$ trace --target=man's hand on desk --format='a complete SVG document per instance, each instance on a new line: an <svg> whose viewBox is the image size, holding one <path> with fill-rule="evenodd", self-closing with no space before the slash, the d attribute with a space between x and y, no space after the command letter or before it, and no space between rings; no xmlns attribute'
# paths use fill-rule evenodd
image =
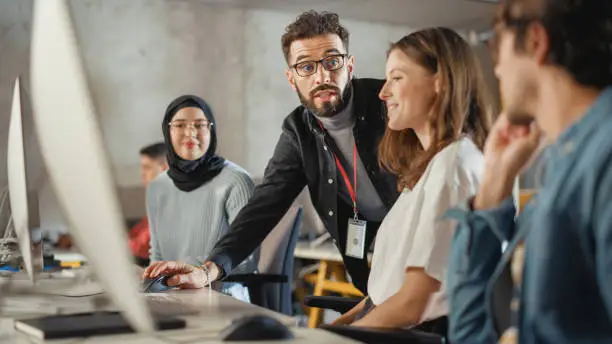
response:
<svg viewBox="0 0 612 344"><path fill-rule="evenodd" d="M177 287L184 289L194 289L201 288L219 279L221 275L221 270L217 265L211 262L205 262L203 266L196 266L176 261L157 261L152 263L144 270L143 278L154 278L160 275L172 276L167 281L168 286Z"/></svg>

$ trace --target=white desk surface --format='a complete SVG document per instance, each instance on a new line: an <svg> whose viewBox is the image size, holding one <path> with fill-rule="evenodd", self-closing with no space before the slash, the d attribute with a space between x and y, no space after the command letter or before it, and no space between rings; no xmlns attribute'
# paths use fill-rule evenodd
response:
<svg viewBox="0 0 612 344"><path fill-rule="evenodd" d="M294 255L296 258L318 260L322 260L338 262L343 262L342 257L337 247L333 242L328 241L318 246L311 247L309 242L298 242L294 251ZM368 258L371 262L372 257L372 253L368 253Z"/></svg>
<svg viewBox="0 0 612 344"><path fill-rule="evenodd" d="M301 343L308 344L355 343L355 341L341 337L323 330L303 328L297 328L295 320L290 317L240 301L231 297L206 288L197 290L183 290L170 292L171 295L177 297L179 301L188 303L202 310L199 314L179 316L187 321L187 327L182 330L161 331L150 334L133 334L101 336L89 338L47 341L43 342L62 344L91 343L159 344L164 343L178 344L197 343L222 343L219 335L220 331L229 325L233 319L250 314L266 314L274 317L283 323L291 327L296 339L285 341L274 341L274 343ZM15 331L13 319L44 315L45 311L52 312L57 308L62 308L62 314L91 311L93 307L91 302L95 296L77 297L68 297L38 294L34 295L15 294L10 293L5 300L4 306L24 304L20 314L2 307L6 312L0 315L0 343L28 344L41 342L25 334ZM13 282L12 290L22 290L32 283L19 278ZM24 309L28 312L41 310L38 315L31 313L24 315ZM115 310L112 305L104 309ZM264 340L256 343L265 343Z"/></svg>

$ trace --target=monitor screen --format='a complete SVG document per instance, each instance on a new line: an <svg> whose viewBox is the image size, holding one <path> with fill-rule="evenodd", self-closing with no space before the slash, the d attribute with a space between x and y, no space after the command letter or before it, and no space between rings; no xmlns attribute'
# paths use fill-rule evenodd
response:
<svg viewBox="0 0 612 344"><path fill-rule="evenodd" d="M139 281L134 272L114 181L88 84L66 0L35 0L31 49L31 84L34 125L47 173L76 243L96 273L105 290L136 331L153 331L153 322L145 301L139 294Z"/></svg>
<svg viewBox="0 0 612 344"><path fill-rule="evenodd" d="M25 153L21 90L20 81L18 78L15 82L12 102L7 151L7 167L9 187L10 212L13 226L18 242L20 252L22 256L23 266L30 280L35 281L36 273L42 271L42 266L43 262L41 241L32 236L30 215L32 202L28 202L27 178L25 162ZM32 239L37 239L35 243Z"/></svg>

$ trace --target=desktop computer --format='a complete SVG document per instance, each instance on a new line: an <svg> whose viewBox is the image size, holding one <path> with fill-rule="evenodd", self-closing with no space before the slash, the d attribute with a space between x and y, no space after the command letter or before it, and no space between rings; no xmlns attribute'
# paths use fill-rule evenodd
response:
<svg viewBox="0 0 612 344"><path fill-rule="evenodd" d="M109 162L98 125L96 113L89 91L67 3L63 0L35 0L31 48L31 85L34 125L48 175L59 202L71 227L71 233L78 247L83 251L107 294L134 330L141 332L154 331L154 323L144 298L138 293L140 282L134 273L121 214Z"/></svg>
<svg viewBox="0 0 612 344"><path fill-rule="evenodd" d="M42 271L43 267L42 240L34 240L31 230L31 219L29 206L33 202L28 202L27 177L25 162L25 147L22 106L23 105L20 78L15 81L14 87L8 137L7 156L8 188L10 204L12 224L16 235L19 248L22 258L24 268L30 280L34 282L37 274Z"/></svg>
<svg viewBox="0 0 612 344"><path fill-rule="evenodd" d="M155 316L155 326L159 329L182 325L175 319L164 318L159 315L192 314L199 312L190 305L174 302L170 297L161 302L138 295L141 273L137 274L127 253L127 242L117 201L114 197L114 188L99 133L96 127L95 112L88 113L71 106L90 102L86 95L87 88L71 95L67 92L83 85L75 86L69 75L81 75L80 66L70 65L74 70L57 81L58 74L40 76L36 70L54 67L49 60L50 55L59 63L75 63L75 55L66 55L64 50L55 55L43 48L55 48L43 45L41 51L39 41L50 40L49 31L61 43L66 44L66 36L74 38L65 4L56 2L36 12L32 62L34 91L52 93L51 88L56 91L55 85L61 83L68 88L60 91L61 95L53 94L55 104L48 104L44 93L32 100L50 106L41 108L36 102L36 116L24 122L24 107L30 104L24 101L25 91L19 79L15 82L15 95L10 133L8 168L10 177L11 207L15 212L15 223L19 231L18 240L26 262L24 266L30 280L39 279L35 285L21 285L18 293L23 294L77 297L98 295L106 292L124 312L127 319L131 316L140 319L130 323L135 329L146 330L149 307ZM52 185L58 195L63 197L61 204L72 225L72 233L79 247L88 256L88 264L94 260L98 263L67 274L62 273L52 275L40 274L43 260L40 237L26 230L34 224L38 225L38 210L27 191L26 154L29 149L24 149L25 137L33 128L31 121L38 127L34 137L39 143ZM54 121L68 121L69 130L87 133L80 137L84 147L70 148L70 135L45 135L57 129L53 124L45 124L41 117ZM92 314L99 326L92 329L92 335L104 324L100 316ZM88 318L86 314L78 317L85 331ZM110 323L117 323L117 314L107 314ZM87 162L76 167L70 166L75 160L69 161L71 156L76 158L77 163ZM42 51L46 58L44 62L35 56ZM66 53L78 54L78 50L74 47ZM80 177L78 185L75 189L75 174ZM61 102L69 97L75 103ZM59 108L62 112L60 116L53 116ZM23 278L18 275L13 275L12 280ZM40 29L43 34L38 34L36 29ZM143 307L144 300L149 304ZM28 247L36 250L27 251Z"/></svg>

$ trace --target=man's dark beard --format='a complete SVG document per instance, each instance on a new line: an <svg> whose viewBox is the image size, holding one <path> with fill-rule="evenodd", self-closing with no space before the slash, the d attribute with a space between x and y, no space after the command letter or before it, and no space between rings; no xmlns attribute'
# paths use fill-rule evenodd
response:
<svg viewBox="0 0 612 344"><path fill-rule="evenodd" d="M325 84L319 86L310 92L310 100L307 100L302 93L298 88L298 96L301 102L306 108L317 116L322 117L332 117L346 108L350 99L351 87L350 81L348 81L344 91L341 93L339 88L337 87ZM339 95L338 103L334 104L331 102L324 102L322 110L317 108L312 100L315 93L324 90L330 90Z"/></svg>

